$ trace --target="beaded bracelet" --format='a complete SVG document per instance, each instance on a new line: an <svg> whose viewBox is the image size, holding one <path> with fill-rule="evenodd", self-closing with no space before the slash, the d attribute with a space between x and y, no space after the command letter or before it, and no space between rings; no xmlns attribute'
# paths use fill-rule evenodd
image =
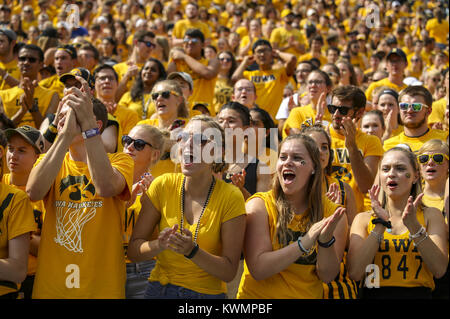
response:
<svg viewBox="0 0 450 319"><path fill-rule="evenodd" d="M416 243L413 241L414 246L416 247L420 245L425 239L429 237L427 233L425 233L425 235L420 241Z"/></svg>

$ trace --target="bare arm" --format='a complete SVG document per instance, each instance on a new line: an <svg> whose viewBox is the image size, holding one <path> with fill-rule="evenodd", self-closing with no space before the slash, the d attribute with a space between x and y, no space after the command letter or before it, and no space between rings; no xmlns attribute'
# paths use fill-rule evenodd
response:
<svg viewBox="0 0 450 319"><path fill-rule="evenodd" d="M255 60L256 59L252 56L245 56L240 65L238 66L233 74L231 79L233 82L234 83L240 79L244 78L243 77L243 73L248 66L252 64Z"/></svg>
<svg viewBox="0 0 450 319"><path fill-rule="evenodd" d="M27 271L27 267L28 255L30 240L30 233L25 233L14 238L8 241L8 257L0 260L0 280L4 280L13 282L17 283L21 283L25 279Z"/></svg>
<svg viewBox="0 0 450 319"><path fill-rule="evenodd" d="M215 58L210 60L208 66L206 66L201 63L194 58L185 53L180 50L174 50L171 57L175 60L184 60L187 65L191 68L193 72L197 73L201 77L208 80L215 78L217 76L219 69L219 61Z"/></svg>

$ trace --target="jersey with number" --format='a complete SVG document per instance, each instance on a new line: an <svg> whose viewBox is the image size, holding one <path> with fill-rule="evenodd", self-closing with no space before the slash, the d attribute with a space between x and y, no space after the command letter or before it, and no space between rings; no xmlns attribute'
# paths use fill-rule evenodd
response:
<svg viewBox="0 0 450 319"><path fill-rule="evenodd" d="M220 78L218 77L216 81L215 86L213 104L214 109L216 114L219 113L221 107L225 104L231 101L231 97L233 92L233 87L228 83L228 79L224 78Z"/></svg>
<svg viewBox="0 0 450 319"><path fill-rule="evenodd" d="M282 271L267 278L262 280L255 280L250 273L246 262L244 262L244 271L240 282L237 299L319 299L323 298L323 284L316 273L317 249L311 255L304 257L300 257L292 264ZM253 198L259 198L264 201L267 212L268 223L273 252L286 246L281 244L276 234L276 227L278 216L278 212L276 206L276 200L272 191L255 193L249 200ZM295 215L288 226L288 230L291 238L295 241L300 236L306 234L307 230L303 225L306 220L300 215ZM332 215L338 206L323 196L323 212L324 218Z"/></svg>
<svg viewBox="0 0 450 319"><path fill-rule="evenodd" d="M8 258L8 242L17 237L26 233L36 231L37 229L33 216L33 210L29 199L26 194L22 191L6 184L0 182L0 260ZM20 284L5 280L0 279L0 296L10 293L18 291L20 287Z"/></svg>
<svg viewBox="0 0 450 319"><path fill-rule="evenodd" d="M289 80L285 67L281 67L281 68L265 70L244 71L243 76L255 85L257 98L256 103L259 107L267 111L274 120L275 118L279 107L283 99L283 91Z"/></svg>
<svg viewBox="0 0 450 319"><path fill-rule="evenodd" d="M243 196L238 188L221 180L217 180L204 213L199 222L197 243L201 249L213 255L220 256L222 248L221 228L222 224L232 219L245 214L245 205ZM169 283L187 288L205 294L220 294L226 292L226 284L218 278L208 273L190 260L179 254L167 249L157 255L157 261L154 269L151 273L149 281L157 281L164 285ZM180 174L166 174L155 179L147 191L148 196L161 217L158 226L160 231L168 227L181 223L181 192L184 175ZM195 236L197 224L190 225L185 218L183 227L189 230Z"/></svg>
<svg viewBox="0 0 450 319"><path fill-rule="evenodd" d="M349 184L352 188L354 192L357 209L357 212L362 212L364 205L364 194L360 191L356 182L350 161L350 157L348 149L345 146L345 136L341 135L330 125L329 127L330 135L332 143L331 147L333 151L332 176L333 176ZM379 138L373 135L369 135L364 133L358 129L355 138L357 147L363 158L370 156L374 156L379 157L383 156L384 152Z"/></svg>
<svg viewBox="0 0 450 319"><path fill-rule="evenodd" d="M124 298L126 274L122 237L121 216L132 187L134 162L131 157L124 153L107 154L112 167L119 171L126 180L126 185L122 193L114 197L101 197L97 192L86 163L71 160L68 152L53 184L44 199L46 211L41 237L38 258L38 263L33 292L33 298L44 299L64 298L68 299L75 298L97 299ZM38 158L36 165L46 154Z"/></svg>
<svg viewBox="0 0 450 319"><path fill-rule="evenodd" d="M42 200L34 202L30 202L33 210L33 214L36 225L39 232L42 230L42 226L43 220L45 216L45 209L44 204ZM37 257L29 253L28 258L28 266L27 275L34 275L36 271L37 265ZM5 184L21 190L25 192L26 186L16 186L11 183L11 177L9 172L8 174L4 174L1 181Z"/></svg>
<svg viewBox="0 0 450 319"><path fill-rule="evenodd" d="M21 105L20 98L24 94L24 90L18 86L11 88L6 90L0 91L0 96L2 100L4 110L6 115L11 118L21 109ZM34 89L33 102L38 104L39 111L41 115L45 117L50 103L56 92L49 90L39 85ZM38 128L36 125L30 112L28 112L22 117L21 121L17 124L17 127L27 125Z"/></svg>
<svg viewBox="0 0 450 319"><path fill-rule="evenodd" d="M393 235L386 230L384 233L384 238L379 247L374 259L373 263L378 267L379 271L380 287L427 287L433 290L435 286L432 273L428 269L416 247L414 246L413 241L409 239L409 231L399 235ZM419 208L417 212L417 219L421 225L425 225L423 208ZM375 226L370 221L367 228L369 234ZM372 217L371 221L376 218Z"/></svg>

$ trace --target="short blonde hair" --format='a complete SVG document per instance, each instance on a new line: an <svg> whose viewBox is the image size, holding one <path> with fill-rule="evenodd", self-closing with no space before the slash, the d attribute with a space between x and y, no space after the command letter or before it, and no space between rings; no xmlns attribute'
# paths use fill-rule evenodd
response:
<svg viewBox="0 0 450 319"><path fill-rule="evenodd" d="M419 150L418 154L422 154L426 152L436 152L443 153L449 156L449 145L445 142L441 140L437 139L431 139L424 143L420 149Z"/></svg>

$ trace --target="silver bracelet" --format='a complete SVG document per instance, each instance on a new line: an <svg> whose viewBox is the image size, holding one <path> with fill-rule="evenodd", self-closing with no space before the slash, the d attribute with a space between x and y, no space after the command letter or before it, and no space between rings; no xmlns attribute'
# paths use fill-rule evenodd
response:
<svg viewBox="0 0 450 319"><path fill-rule="evenodd" d="M379 244L381 243L383 239L383 235L378 233L373 230L369 233L372 234L375 236L376 236L377 240Z"/></svg>
<svg viewBox="0 0 450 319"><path fill-rule="evenodd" d="M425 233L425 235L420 241L416 243L413 241L414 246L417 247L427 238L429 237L427 233Z"/></svg>
<svg viewBox="0 0 450 319"><path fill-rule="evenodd" d="M3 77L3 80L7 81L5 80L9 77L9 73L7 71Z"/></svg>
<svg viewBox="0 0 450 319"><path fill-rule="evenodd" d="M412 239L420 238L419 237L426 233L426 231L425 227L421 226L421 227L417 233L412 235L410 234L409 233L409 237L412 241Z"/></svg>

